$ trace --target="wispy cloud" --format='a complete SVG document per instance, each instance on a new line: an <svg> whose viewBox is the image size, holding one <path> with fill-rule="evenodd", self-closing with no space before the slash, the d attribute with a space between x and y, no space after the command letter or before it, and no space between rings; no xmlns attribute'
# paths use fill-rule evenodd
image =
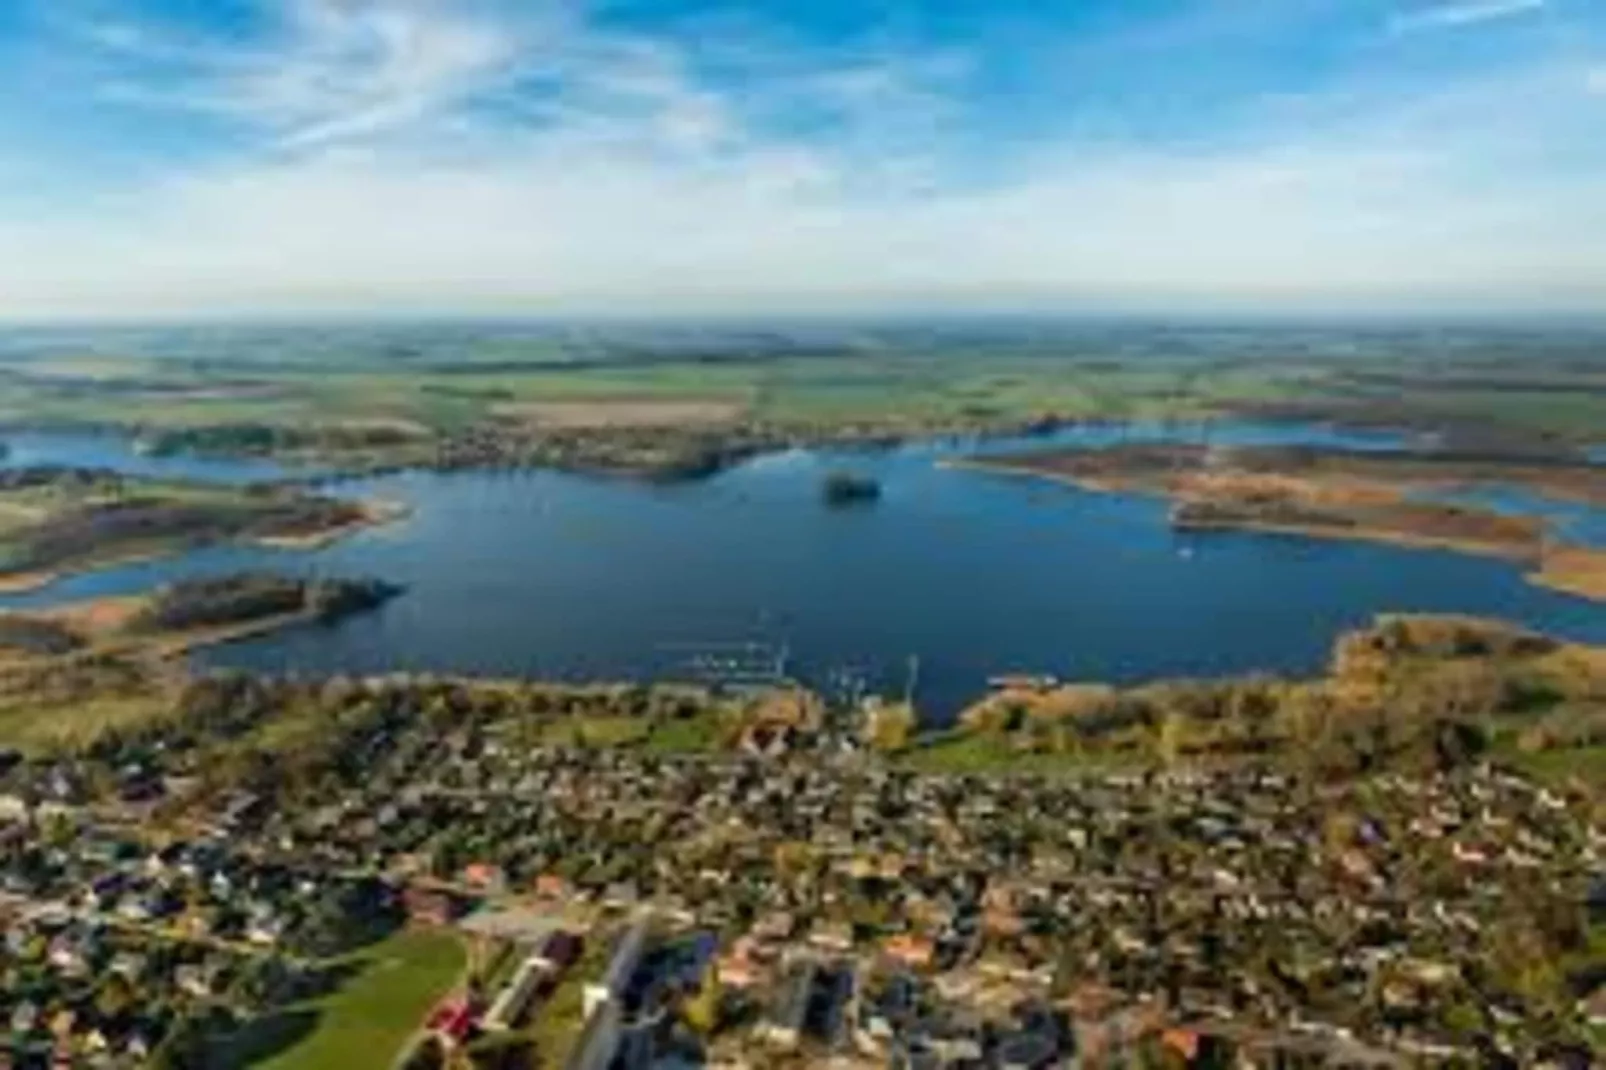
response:
<svg viewBox="0 0 1606 1070"><path fill-rule="evenodd" d="M1465 27L1500 21L1536 13L1547 7L1547 0L1451 0L1451 2L1434 3L1397 14L1390 25L1395 32L1408 32Z"/></svg>
<svg viewBox="0 0 1606 1070"><path fill-rule="evenodd" d="M491 311L799 307L890 301L1385 299L1397 294L1541 302L1565 291L1606 305L1606 151L1591 150L1598 103L1580 93L1576 57L1471 73L1432 87L1371 72L1302 96L1248 93L1230 122L1178 141L1119 137L1119 103L1051 70L1036 74L1054 105L1110 119L1090 135L1069 121L1021 144L1004 139L1013 97L975 113L981 58L969 50L879 39L829 51L729 33L688 36L597 22L576 7L495 0L275 0L270 26L247 41L115 19L78 32L100 60L100 77L142 122L186 124L199 114L230 128L222 149L54 216L1 209L0 267L0 311L155 311L402 307ZM1077 51L1088 68L1118 69L1129 48ZM1217 48L1233 36L1205 22L1182 35ZM1577 157L1565 171L1546 169L1560 147Z"/></svg>
<svg viewBox="0 0 1606 1070"><path fill-rule="evenodd" d="M225 39L196 39L128 21L86 25L84 38L101 52L109 72L100 89L115 102L206 115L269 134L278 148L295 152L382 140L492 130L498 138L563 134L597 137L628 123L631 139L647 135L659 149L706 152L740 142L751 127L809 112L832 131L864 127L886 135L890 124L932 119L951 99L931 90L939 82L951 89L964 64L961 56L782 57L722 40L674 41L596 27L564 1L516 5L480 0L276 0L277 23L268 40L244 45ZM718 64L724 78L711 77L706 60Z"/></svg>
<svg viewBox="0 0 1606 1070"><path fill-rule="evenodd" d="M226 39L185 37L170 30L124 21L93 25L88 36L119 75L104 86L110 96L123 102L198 112L268 132L284 146L311 146L392 132L504 90L539 52L543 33L553 30L548 20L504 21L475 11L472 7L390 0L285 0L275 9L277 21L268 40L244 46Z"/></svg>

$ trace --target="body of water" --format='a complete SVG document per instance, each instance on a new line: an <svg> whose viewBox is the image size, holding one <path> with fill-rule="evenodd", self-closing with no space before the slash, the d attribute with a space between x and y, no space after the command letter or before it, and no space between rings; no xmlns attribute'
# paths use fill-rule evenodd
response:
<svg viewBox="0 0 1606 1070"><path fill-rule="evenodd" d="M1445 552L1243 533L1173 534L1160 500L1088 493L1044 481L937 467L942 456L973 451L973 442L851 454L799 451L763 457L707 481L661 487L551 473L410 473L337 485L337 492L407 501L414 516L311 554L228 547L75 577L34 595L0 599L0 605L35 604L138 590L175 577L253 567L381 577L408 585L408 593L377 612L333 626L283 633L206 653L208 663L275 672L378 672L401 670L605 679L674 675L692 645L741 641L786 643L798 674L814 682L848 669L889 690L902 687L911 656L918 658L920 699L931 710L952 711L980 692L991 674L1016 671L1125 682L1165 676L1317 671L1337 633L1385 611L1455 612L1504 617L1569 637L1606 643L1606 608L1528 585L1512 564ZM1352 446L1390 446L1392 437L1259 425L1215 429L1216 442L1326 441ZM884 498L871 506L829 510L819 499L821 477L840 466L880 478ZM221 478L264 478L272 466L138 458L143 470ZM10 462L90 463L84 441L36 438ZM1086 428L1056 437L1096 445L1132 432ZM93 440L99 464L117 464L115 442Z"/></svg>

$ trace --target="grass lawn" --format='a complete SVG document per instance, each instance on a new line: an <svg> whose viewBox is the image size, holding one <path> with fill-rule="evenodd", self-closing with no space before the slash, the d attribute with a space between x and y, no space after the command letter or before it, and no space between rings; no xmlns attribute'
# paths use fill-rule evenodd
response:
<svg viewBox="0 0 1606 1070"><path fill-rule="evenodd" d="M78 747L86 745L109 731L138 729L163 719L172 710L171 702L159 693L122 696L112 695L46 704L24 700L14 703L0 703L0 742L28 753L38 753L61 747Z"/></svg>
<svg viewBox="0 0 1606 1070"><path fill-rule="evenodd" d="M639 743L651 729L645 718L621 715L606 716L565 717L542 727L541 742L547 745L579 747L619 747Z"/></svg>
<svg viewBox="0 0 1606 1070"><path fill-rule="evenodd" d="M1563 785L1575 781L1594 786L1606 784L1606 746L1551 750L1535 754L1514 754L1513 759L1522 768L1537 779L1549 783Z"/></svg>
<svg viewBox="0 0 1606 1070"><path fill-rule="evenodd" d="M1032 752L1019 750L1006 739L984 733L970 733L957 730L919 740L898 758L900 763L918 772L945 774L1072 774L1128 768L1141 763L1137 758L1109 753L1072 753Z"/></svg>
<svg viewBox="0 0 1606 1070"><path fill-rule="evenodd" d="M692 717L668 719L657 723L645 743L645 750L659 754L700 754L720 751L729 730L726 719L719 710L706 710Z"/></svg>
<svg viewBox="0 0 1606 1070"><path fill-rule="evenodd" d="M295 1046L253 1064L259 1070L346 1070L358 1067L387 1067L422 1021L433 1004L459 979L466 962L465 949L454 935L438 932L402 932L351 957L358 971L331 995L297 1010L309 1010L316 1014L316 1026Z"/></svg>

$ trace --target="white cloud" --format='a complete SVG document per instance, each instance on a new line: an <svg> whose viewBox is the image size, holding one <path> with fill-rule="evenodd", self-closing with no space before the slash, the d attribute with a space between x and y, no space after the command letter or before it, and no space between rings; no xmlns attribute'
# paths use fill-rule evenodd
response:
<svg viewBox="0 0 1606 1070"><path fill-rule="evenodd" d="M441 115L472 100L500 91L527 69L548 34L556 34L563 21L555 8L540 17L510 21L470 4L451 6L414 0L283 0L273 40L245 48L222 39L198 40L136 24L117 22L89 27L89 40L129 74L109 87L115 99L162 108L198 112L268 131L286 147L305 147L388 133Z"/></svg>
<svg viewBox="0 0 1606 1070"><path fill-rule="evenodd" d="M1606 64L1585 73L1585 87L1587 91L1593 94L1606 96Z"/></svg>
<svg viewBox="0 0 1606 1070"><path fill-rule="evenodd" d="M990 162L985 179L947 167L944 132L963 112L966 56L889 48L844 59L603 32L555 8L532 17L489 6L412 0L297 0L275 42L234 49L126 28L99 42L147 106L209 113L257 134L259 146L49 217L0 214L1 275L0 314L407 309L509 312L798 308L886 302L1444 300L1606 303L1606 155L1559 175L1535 164L1557 145L1585 144L1596 117L1555 110L1554 99L1577 98L1577 67L1479 79L1444 92L1320 97L1193 147L1050 138L1030 153ZM158 55L165 78L135 78ZM827 132L797 128L800 113Z"/></svg>
<svg viewBox="0 0 1606 1070"><path fill-rule="evenodd" d="M1547 0L1451 0L1451 2L1437 3L1398 14L1391 23L1395 32L1405 32L1473 26L1536 13L1547 7Z"/></svg>

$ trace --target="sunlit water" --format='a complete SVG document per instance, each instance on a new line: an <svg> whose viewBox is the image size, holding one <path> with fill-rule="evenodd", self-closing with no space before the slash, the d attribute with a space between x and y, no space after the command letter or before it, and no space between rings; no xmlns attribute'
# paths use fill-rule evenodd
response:
<svg viewBox="0 0 1606 1070"><path fill-rule="evenodd" d="M755 640L787 644L795 673L817 683L847 668L890 690L901 688L916 657L919 698L927 708L950 712L984 687L988 676L1012 670L1121 681L1176 675L1314 671L1324 663L1334 634L1384 611L1460 612L1505 617L1567 636L1606 642L1606 608L1529 586L1515 565L1452 553L1267 535L1172 533L1159 500L1088 493L1048 482L937 467L938 458L975 450L976 443L946 443L882 452L794 452L767 456L703 482L660 487L550 473L410 473L337 485L336 492L408 502L412 518L309 554L229 547L74 577L38 594L0 600L16 606L133 591L179 576L251 567L382 577L408 585L404 598L335 627L298 630L211 651L209 664L306 673L412 670L616 679L677 674L697 644ZM10 463L89 463L224 480L272 477L272 465L133 457L115 440L33 436L18 442ZM1390 437L1252 424L1212 431L1215 442L1312 441L1363 447L1393 445ZM880 478L885 496L873 506L830 510L819 499L822 474L844 465ZM1084 428L1056 440L1098 445L1135 432ZM1569 522L1600 525L1599 510Z"/></svg>

